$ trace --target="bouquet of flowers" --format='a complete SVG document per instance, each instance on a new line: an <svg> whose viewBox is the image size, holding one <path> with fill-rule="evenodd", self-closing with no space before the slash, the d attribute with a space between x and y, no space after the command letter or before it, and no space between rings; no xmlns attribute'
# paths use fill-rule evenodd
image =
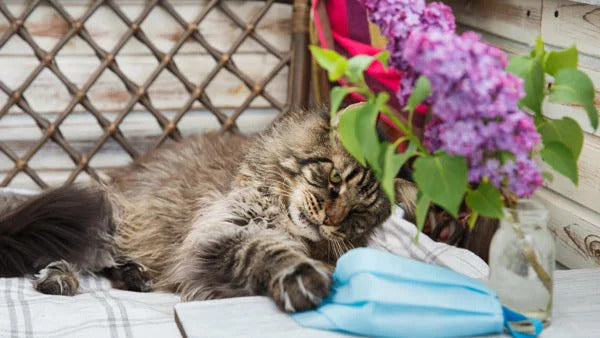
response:
<svg viewBox="0 0 600 338"><path fill-rule="evenodd" d="M580 104L586 111L593 129L598 128L598 113L593 103L595 90L591 81L586 74L577 69L578 53L575 47L557 51L546 51L540 38L529 55L512 57L509 62L501 50L484 42L473 31L456 35L454 17L450 8L440 3L425 4L425 0L364 0L370 19L388 39L387 51L374 56L360 55L347 59L334 51L311 46L311 51L318 64L326 70L331 81L343 78L348 85L333 88L330 94L332 123L343 145L360 163L373 169L388 198L393 202L395 177L405 163L412 163L413 177L419 190L416 213L417 225L422 230L428 209L434 203L456 218L461 210L467 209L469 225L473 225L479 215L494 218L503 218L503 206L511 206L517 199L531 196L544 180L552 180L550 172L542 172L534 160L538 156L555 170L578 184L577 162L583 143L583 131L576 121L567 117L557 120L546 119L542 110L542 101L547 97L550 102ZM384 92L373 92L364 81L364 72L374 61L399 70L403 77L396 96L409 116L404 124L388 106L389 95ZM392 142L378 140L375 124L380 113L386 116L405 134ZM412 129L413 114L418 107L426 106L431 117L421 140ZM342 101L349 93L357 93L365 99L365 104L347 109L342 115L337 113ZM404 153L397 153L397 146L405 142L409 144ZM553 77L553 86L546 87L546 77Z"/></svg>

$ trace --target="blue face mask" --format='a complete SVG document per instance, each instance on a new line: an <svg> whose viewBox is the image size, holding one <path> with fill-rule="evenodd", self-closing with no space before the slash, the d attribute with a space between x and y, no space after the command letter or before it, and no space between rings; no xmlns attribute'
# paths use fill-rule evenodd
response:
<svg viewBox="0 0 600 338"><path fill-rule="evenodd" d="M448 337L482 335L503 332L505 325L513 335L519 337L534 337L542 330L541 321L527 318L502 307L495 292L480 282L445 268L428 264L368 248L359 248L346 253L337 262L332 293L318 309L295 314L294 319L303 326L370 336L395 337ZM536 332L531 334L513 332L507 322L529 320Z"/></svg>

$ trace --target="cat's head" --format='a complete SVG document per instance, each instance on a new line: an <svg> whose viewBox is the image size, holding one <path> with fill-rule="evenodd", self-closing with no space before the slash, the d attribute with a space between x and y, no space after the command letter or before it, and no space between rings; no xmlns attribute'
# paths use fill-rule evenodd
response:
<svg viewBox="0 0 600 338"><path fill-rule="evenodd" d="M313 241L328 240L332 241L347 240L355 240L368 234L376 226L382 223L390 214L390 205L372 171L364 167L353 158L330 132L329 117L326 110L321 110L292 113L278 121L264 134L257 145L246 158L241 172L251 179L256 186L262 185L266 195L279 200L282 210L291 221L292 227L290 231Z"/></svg>

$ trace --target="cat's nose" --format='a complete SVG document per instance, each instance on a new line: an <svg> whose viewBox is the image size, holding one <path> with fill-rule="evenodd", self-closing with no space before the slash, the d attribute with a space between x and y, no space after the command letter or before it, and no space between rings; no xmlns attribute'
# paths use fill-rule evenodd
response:
<svg viewBox="0 0 600 338"><path fill-rule="evenodd" d="M326 209L325 215L325 219L324 221L325 225L338 225L342 223L349 213L350 209L342 196L340 196L333 201L333 203L329 204Z"/></svg>

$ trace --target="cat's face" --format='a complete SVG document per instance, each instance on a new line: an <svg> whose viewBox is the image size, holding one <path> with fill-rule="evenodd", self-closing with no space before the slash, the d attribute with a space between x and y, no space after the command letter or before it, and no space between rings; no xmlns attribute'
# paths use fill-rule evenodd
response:
<svg viewBox="0 0 600 338"><path fill-rule="evenodd" d="M301 162L299 174L295 176L288 200L287 210L290 218L304 236L312 240L352 240L365 235L375 226L382 223L389 215L390 206L372 172L364 168L356 162L338 154L332 154L331 158L307 158Z"/></svg>
<svg viewBox="0 0 600 338"><path fill-rule="evenodd" d="M313 241L328 240L332 241L353 240L366 235L376 226L382 223L390 215L390 205L372 171L361 166L344 148L339 141L331 138L328 117L317 113L308 113L276 126L266 142L273 155L277 157L276 168L271 168L265 175L268 184L280 195L289 218L293 224L293 232Z"/></svg>

